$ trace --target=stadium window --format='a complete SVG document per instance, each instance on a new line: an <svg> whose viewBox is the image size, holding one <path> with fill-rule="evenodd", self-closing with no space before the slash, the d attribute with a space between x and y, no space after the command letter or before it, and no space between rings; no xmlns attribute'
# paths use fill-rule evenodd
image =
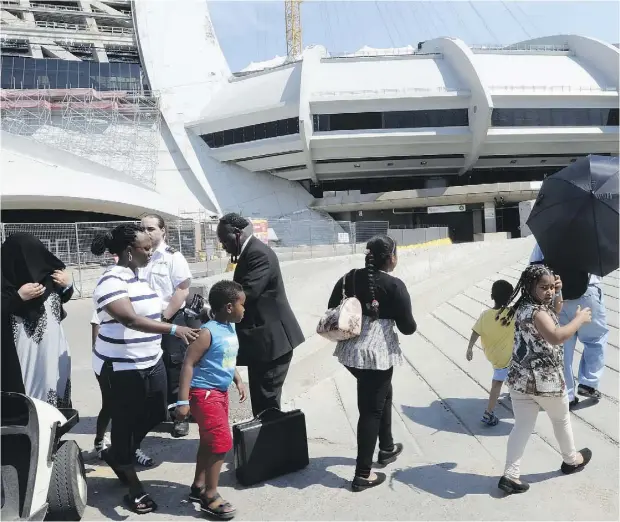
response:
<svg viewBox="0 0 620 522"><path fill-rule="evenodd" d="M244 141L244 128L235 128L237 129L233 129L233 142L236 144L243 143Z"/></svg>
<svg viewBox="0 0 620 522"><path fill-rule="evenodd" d="M597 126L614 125L618 124L618 109L582 108L550 108L528 109L505 109L493 109L492 118L492 126L499 127L574 127Z"/></svg>
<svg viewBox="0 0 620 522"><path fill-rule="evenodd" d="M277 123L278 122L275 121L271 122L267 122L266 125L266 137L269 138L277 137Z"/></svg>

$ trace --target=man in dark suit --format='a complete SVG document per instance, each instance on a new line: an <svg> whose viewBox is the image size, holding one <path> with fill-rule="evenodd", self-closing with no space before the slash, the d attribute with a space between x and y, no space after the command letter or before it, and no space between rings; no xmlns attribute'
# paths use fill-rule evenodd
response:
<svg viewBox="0 0 620 522"><path fill-rule="evenodd" d="M236 265L233 279L243 286L246 297L244 319L236 326L239 345L237 364L248 367L248 382L254 416L270 407L280 408L281 392L293 354L293 349L306 340L290 306L286 294L277 256L272 249L253 236L253 227L250 221L235 213L231 213L221 217L217 230L218 238Z"/></svg>

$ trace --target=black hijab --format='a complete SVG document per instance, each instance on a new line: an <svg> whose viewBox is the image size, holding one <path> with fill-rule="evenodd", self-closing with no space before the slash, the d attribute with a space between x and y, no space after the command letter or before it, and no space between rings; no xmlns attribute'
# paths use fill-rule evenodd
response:
<svg viewBox="0 0 620 522"><path fill-rule="evenodd" d="M45 292L41 297L24 302L20 300L19 306L5 312L33 320L38 318L41 313L45 301L54 289L54 282L51 276L54 271L66 269L66 265L50 252L39 239L28 233L18 233L10 235L3 244L0 251L1 260L3 307L7 302L5 298L14 298L20 288L27 283L39 283L45 286Z"/></svg>

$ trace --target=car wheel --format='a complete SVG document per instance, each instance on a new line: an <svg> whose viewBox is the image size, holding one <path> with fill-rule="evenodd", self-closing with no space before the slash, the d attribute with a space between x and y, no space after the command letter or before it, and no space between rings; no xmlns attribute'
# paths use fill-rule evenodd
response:
<svg viewBox="0 0 620 522"><path fill-rule="evenodd" d="M45 520L64 521L80 521L84 513L87 501L87 490L84 465L80 449L76 442L72 440L60 442L55 458L48 493L48 511Z"/></svg>

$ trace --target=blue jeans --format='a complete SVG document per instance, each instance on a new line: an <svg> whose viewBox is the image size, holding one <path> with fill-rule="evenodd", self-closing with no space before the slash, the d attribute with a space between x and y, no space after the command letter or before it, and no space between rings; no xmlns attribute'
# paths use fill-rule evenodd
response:
<svg viewBox="0 0 620 522"><path fill-rule="evenodd" d="M575 396L575 384L572 366L575 347L578 339L583 345L583 352L579 366L578 377L578 383L597 389L605 366L604 354L609 331L606 319L606 310L603 298L603 290L598 286L591 285L583 296L578 299L565 301L559 319L562 326L566 325L574 319L578 306L591 308L592 314L592 322L583 325L578 332L564 343L564 373L569 400L573 400Z"/></svg>

